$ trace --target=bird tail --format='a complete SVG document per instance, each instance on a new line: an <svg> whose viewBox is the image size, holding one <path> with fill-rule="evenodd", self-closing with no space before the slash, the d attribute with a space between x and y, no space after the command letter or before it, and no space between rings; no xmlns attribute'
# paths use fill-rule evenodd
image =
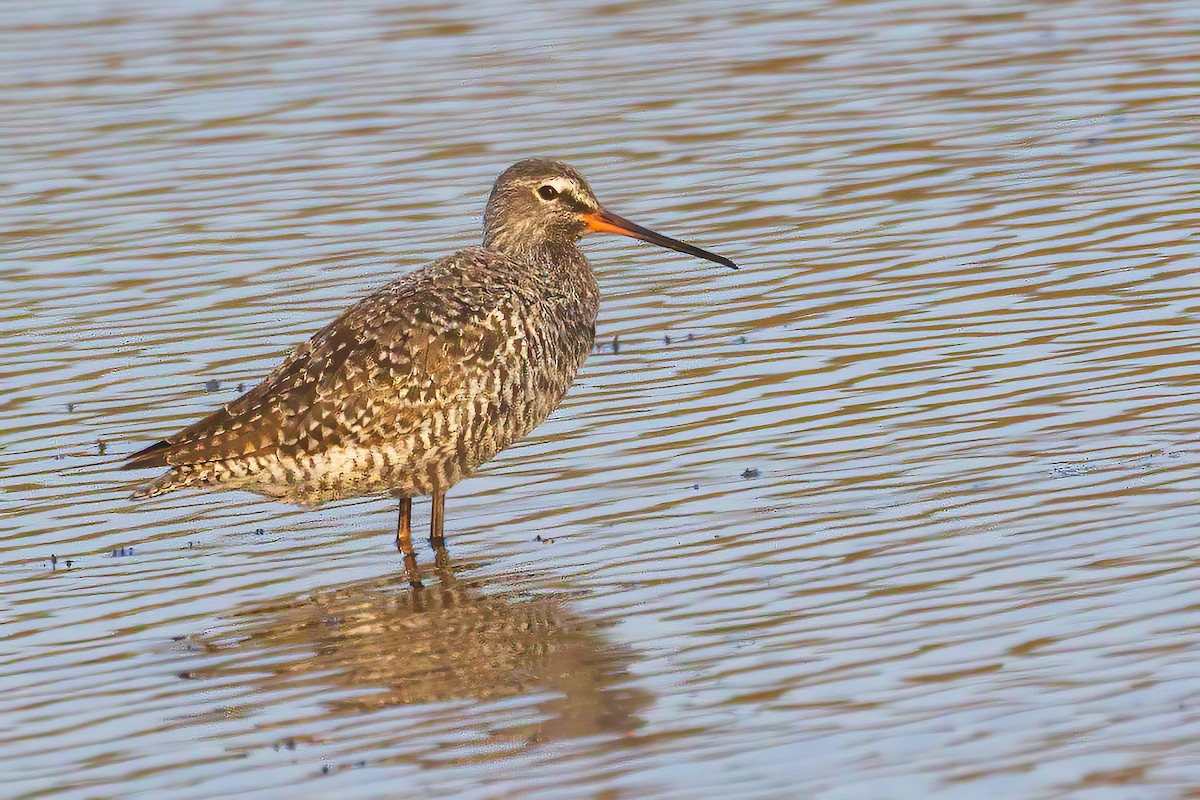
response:
<svg viewBox="0 0 1200 800"><path fill-rule="evenodd" d="M160 441L126 457L125 463L121 465L121 469L146 469L172 466L166 461L166 454L170 447L170 442Z"/></svg>
<svg viewBox="0 0 1200 800"><path fill-rule="evenodd" d="M130 494L130 499L137 499L154 497L178 489L190 487L202 482L202 477L197 469L188 465L174 467L154 480L140 485Z"/></svg>

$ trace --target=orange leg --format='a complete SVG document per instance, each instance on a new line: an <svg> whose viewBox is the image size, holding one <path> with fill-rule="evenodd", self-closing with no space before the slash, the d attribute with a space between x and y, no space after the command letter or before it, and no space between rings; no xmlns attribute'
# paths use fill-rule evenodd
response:
<svg viewBox="0 0 1200 800"><path fill-rule="evenodd" d="M411 498L403 497L399 499L399 515L396 542L397 549L406 556L414 553L411 531L411 520L412 502Z"/></svg>
<svg viewBox="0 0 1200 800"><path fill-rule="evenodd" d="M401 497L399 501L399 515L396 542L397 549L402 553L404 565L411 584L415 587L420 587L417 563L415 556L411 533L411 518L412 502L411 498Z"/></svg>
<svg viewBox="0 0 1200 800"><path fill-rule="evenodd" d="M433 548L439 548L444 547L444 527L445 505L445 494L436 492L432 496L431 524L430 531L430 543Z"/></svg>

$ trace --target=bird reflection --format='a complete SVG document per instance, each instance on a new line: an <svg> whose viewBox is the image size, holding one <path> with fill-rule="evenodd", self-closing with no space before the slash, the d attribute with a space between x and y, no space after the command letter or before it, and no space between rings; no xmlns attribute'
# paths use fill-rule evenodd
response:
<svg viewBox="0 0 1200 800"><path fill-rule="evenodd" d="M605 734L630 734L643 724L637 714L650 703L650 695L622 684L633 653L604 639L601 624L568 613L562 596L535 596L484 592L477 581L459 580L443 547L437 553L432 580L420 581L414 573L326 589L307 596L237 612L234 629L213 640L192 639L191 645L218 657L204 668L186 673L181 677L237 684L253 681L255 695L284 693L303 686L310 697L326 688L331 698L322 705L331 716L364 713L388 707L467 699L536 698L537 715L519 710L519 723L496 735L529 743Z"/></svg>

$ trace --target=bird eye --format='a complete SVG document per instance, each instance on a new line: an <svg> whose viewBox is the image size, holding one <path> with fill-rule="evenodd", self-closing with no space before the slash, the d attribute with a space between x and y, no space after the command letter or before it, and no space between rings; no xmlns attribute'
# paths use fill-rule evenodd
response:
<svg viewBox="0 0 1200 800"><path fill-rule="evenodd" d="M548 185L543 185L538 188L537 192L542 199L548 201L553 200L559 196L559 191L552 186Z"/></svg>

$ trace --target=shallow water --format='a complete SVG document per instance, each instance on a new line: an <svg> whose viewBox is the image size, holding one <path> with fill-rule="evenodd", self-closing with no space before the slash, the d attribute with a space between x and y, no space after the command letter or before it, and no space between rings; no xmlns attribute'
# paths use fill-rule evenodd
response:
<svg viewBox="0 0 1200 800"><path fill-rule="evenodd" d="M0 173L5 189L1 299L0 744L8 797L451 797L1180 798L1199 792L1200 356L1197 202L1200 15L1194 2L803 2L764 8L717 3L451 4L121 1L0 6ZM597 351L552 419L449 496L449 561L421 552L424 589L409 588L392 547L394 505L371 499L304 511L239 494L181 494L134 503L116 460L228 400L357 296L401 272L474 240L490 180L512 160L536 153L568 158L616 212L738 259L739 274L630 242L589 241L605 295Z"/></svg>

